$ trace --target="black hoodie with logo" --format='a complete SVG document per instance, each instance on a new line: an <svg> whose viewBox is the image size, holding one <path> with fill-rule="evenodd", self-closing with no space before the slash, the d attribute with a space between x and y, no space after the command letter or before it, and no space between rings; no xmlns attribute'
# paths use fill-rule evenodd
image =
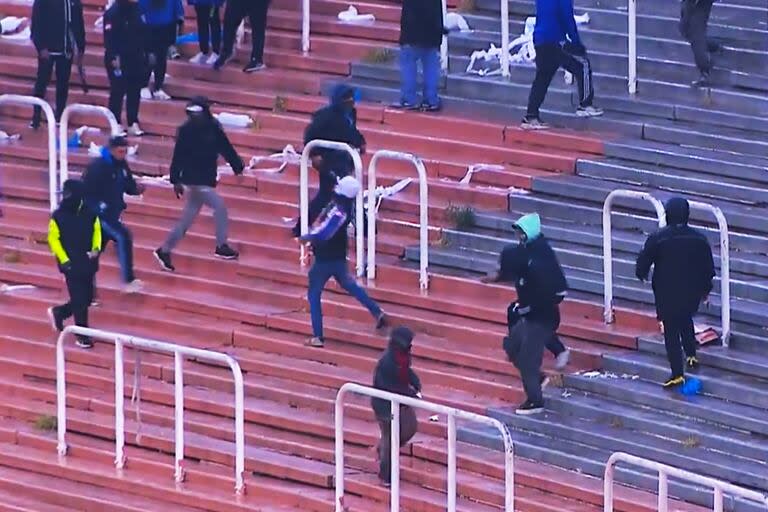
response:
<svg viewBox="0 0 768 512"><path fill-rule="evenodd" d="M654 269L652 282L658 318L662 320L683 316L691 316L697 312L701 302L712 290L715 271L712 250L707 239L703 234L688 226L689 216L689 204L684 198L671 198L665 206L668 225L649 236L636 262L636 276L643 281L647 280L652 265Z"/></svg>
<svg viewBox="0 0 768 512"><path fill-rule="evenodd" d="M415 398L421 390L421 381L411 367L411 343L414 335L408 328L400 327L393 329L387 348L377 364L374 372L373 387L377 389ZM380 419L389 419L391 415L391 406L388 400L372 398L371 403L376 417ZM407 366L407 371L401 373L399 365L404 362Z"/></svg>

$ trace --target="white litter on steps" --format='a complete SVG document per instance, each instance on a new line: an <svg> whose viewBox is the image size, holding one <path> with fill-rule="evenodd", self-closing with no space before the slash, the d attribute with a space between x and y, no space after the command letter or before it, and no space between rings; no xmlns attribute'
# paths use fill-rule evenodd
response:
<svg viewBox="0 0 768 512"><path fill-rule="evenodd" d="M358 23L370 23L375 22L376 18L373 14L359 14L358 9L354 6L350 5L346 10L340 12L337 16L340 22L353 24Z"/></svg>
<svg viewBox="0 0 768 512"><path fill-rule="evenodd" d="M4 131L0 130L0 142L16 142L20 140L22 135L18 134L10 134Z"/></svg>
<svg viewBox="0 0 768 512"><path fill-rule="evenodd" d="M28 18L23 17L7 16L0 19L0 33L4 35L11 35L18 32L22 30L23 25L27 22Z"/></svg>
<svg viewBox="0 0 768 512"><path fill-rule="evenodd" d="M245 114L235 114L227 112L222 112L213 116L223 125L234 128L247 128L254 124L253 118Z"/></svg>
<svg viewBox="0 0 768 512"><path fill-rule="evenodd" d="M591 371L578 372L575 374L590 379L612 379L635 380L639 380L639 375L627 374L625 373L620 376L612 372L605 371L603 372L595 370Z"/></svg>
<svg viewBox="0 0 768 512"><path fill-rule="evenodd" d="M33 285L11 285L3 283L4 284L0 284L0 293L12 293L17 291L34 290L38 288Z"/></svg>
<svg viewBox="0 0 768 512"><path fill-rule="evenodd" d="M467 171L463 178L458 182L462 185L468 185L470 182L474 174L479 172L486 171L499 171L503 172L505 170L504 166L497 164L476 163L468 166Z"/></svg>
<svg viewBox="0 0 768 512"><path fill-rule="evenodd" d="M468 23L464 17L458 13L454 12L450 12L446 14L445 24L445 28L451 31L470 32L471 30Z"/></svg>
<svg viewBox="0 0 768 512"><path fill-rule="evenodd" d="M375 199L374 211L377 212L385 198L391 198L409 186L414 180L413 178L406 178L388 187L381 186L377 186L374 192L374 201ZM364 206L367 211L370 211L370 201L368 198L368 193L367 189L364 193L364 199L365 203Z"/></svg>
<svg viewBox="0 0 768 512"><path fill-rule="evenodd" d="M282 173L288 165L300 165L301 156L291 144L285 146L281 152L272 154L267 156L254 156L249 160L248 169L251 171L256 171L264 173L270 173L275 174ZM276 167L258 168L256 167L263 162L277 162L280 164Z"/></svg>

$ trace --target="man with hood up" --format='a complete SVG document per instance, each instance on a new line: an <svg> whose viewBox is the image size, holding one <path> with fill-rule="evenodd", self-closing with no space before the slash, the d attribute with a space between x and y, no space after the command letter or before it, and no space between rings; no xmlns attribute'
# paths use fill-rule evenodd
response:
<svg viewBox="0 0 768 512"><path fill-rule="evenodd" d="M64 321L73 315L77 326L88 327L88 310L93 298L94 280L98 267L98 259L102 246L101 224L97 216L83 204L83 183L76 180L68 180L62 185L62 202L50 218L48 230L48 244L57 261L60 272L64 275L69 296L68 302L48 309L48 315L54 330L61 332L64 328ZM83 348L90 348L94 345L89 337L77 335L76 340L77 345Z"/></svg>
<svg viewBox="0 0 768 512"><path fill-rule="evenodd" d="M401 326L393 329L390 335L388 347L379 360L374 371L373 387L377 389L406 396L421 398L421 381L411 367L411 351L414 334L409 328ZM381 438L378 445L379 471L379 479L387 487L391 481L391 433L392 423L391 402L373 397L370 402L381 430ZM400 406L400 448L406 445L417 432L417 418L412 406Z"/></svg>
<svg viewBox="0 0 768 512"><path fill-rule="evenodd" d="M163 245L153 253L164 270L175 271L171 258L172 250L184 236L205 204L213 210L216 229L216 247L214 253L217 258L233 260L238 258L240 254L228 245L228 214L224 202L215 189L217 182L217 162L220 155L224 157L238 177L243 174L244 163L230 142L221 125L211 114L209 100L205 97L197 97L192 99L186 108L188 119L177 131L176 140L170 172L170 177L177 199L187 193L187 201L180 220L171 232Z"/></svg>
<svg viewBox="0 0 768 512"><path fill-rule="evenodd" d="M711 247L703 234L688 226L690 206L686 199L674 196L665 205L667 226L649 236L636 262L636 275L642 282L647 280L652 266L654 267L652 283L655 297L657 316L663 325L666 350L672 373L663 386L667 388L685 384L683 350L686 356L685 364L691 370L699 364L696 355L697 342L695 338L693 317L698 310L701 302L706 299L712 290L715 270Z"/></svg>
<svg viewBox="0 0 768 512"><path fill-rule="evenodd" d="M344 84L337 84L331 92L329 105L320 109L313 114L312 119L304 134L304 145L317 139L346 143L364 154L366 146L365 138L356 126L357 119L355 105L357 93L355 89ZM313 167L319 172L319 190L309 205L309 221L311 225L332 198L337 181L354 171L354 164L350 155L346 152L322 148L317 148L311 152L310 157ZM294 238L300 236L300 218L293 229Z"/></svg>
<svg viewBox="0 0 768 512"><path fill-rule="evenodd" d="M301 237L299 241L311 244L314 257L314 262L309 274L308 300L310 308L313 336L307 341L307 345L320 348L324 346L321 301L322 290L332 276L340 286L367 308L375 320L377 329L383 328L386 323L386 316L378 304L370 298L350 274L347 266L348 228L352 218L353 202L360 190L360 183L353 176L346 176L339 181L335 188L334 197L317 218L307 234Z"/></svg>

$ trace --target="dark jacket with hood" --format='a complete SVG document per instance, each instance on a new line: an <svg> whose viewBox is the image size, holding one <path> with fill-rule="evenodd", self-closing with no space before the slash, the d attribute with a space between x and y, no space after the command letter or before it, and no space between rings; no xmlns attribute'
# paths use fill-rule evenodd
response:
<svg viewBox="0 0 768 512"><path fill-rule="evenodd" d="M310 227L309 233L301 239L311 243L314 256L317 262L343 261L347 260L348 242L348 226L352 220L354 199L345 197L339 194L334 194L333 198Z"/></svg>
<svg viewBox="0 0 768 512"><path fill-rule="evenodd" d="M701 302L712 290L715 270L711 247L705 236L701 233L688 226L689 216L689 204L684 198L671 198L665 206L668 226L650 235L637 259L636 268L636 276L643 281L647 280L652 266L654 267L652 284L655 296L658 319L662 320L695 314Z"/></svg>
<svg viewBox="0 0 768 512"><path fill-rule="evenodd" d="M100 221L94 213L83 204L83 183L75 180L68 180L64 185L65 196L58 207L53 213L49 222L48 233L48 240L49 246L58 263L60 271L72 272L77 275L88 275L96 272L98 268L98 260L89 258L88 253L92 251L99 252L102 247L102 237Z"/></svg>
<svg viewBox="0 0 768 512"><path fill-rule="evenodd" d="M235 174L239 175L243 172L244 164L227 137L221 125L211 114L207 102L200 100L190 103L204 109L202 113L193 115L177 130L176 139L170 170L170 180L172 184L215 187L217 182L217 165L219 155L223 156L232 168Z"/></svg>
<svg viewBox="0 0 768 512"><path fill-rule="evenodd" d="M387 348L375 367L373 382L373 388L415 398L421 391L421 381L411 367L411 346L413 335L409 328L399 327L393 329ZM376 398L371 398L371 404L377 419L388 420L391 416L391 406L389 401Z"/></svg>
<svg viewBox="0 0 768 512"><path fill-rule="evenodd" d="M71 57L78 52L84 52L86 47L85 30L83 15L83 8L81 0L35 0L33 4L31 23L31 38L37 51L46 50L53 56L63 56Z"/></svg>
<svg viewBox="0 0 768 512"><path fill-rule="evenodd" d="M501 281L514 282L517 293L517 307L515 311L517 315L526 317L529 321L541 323L556 330L560 323L559 305L566 296L568 284L556 255L541 231L540 217L536 213L522 217L515 225L526 235L526 242L519 244L510 244L501 252L499 277Z"/></svg>
<svg viewBox="0 0 768 512"><path fill-rule="evenodd" d="M446 32L444 28L443 12L441 0L402 0L403 4L401 14L399 44L426 48L436 48L441 46L443 36Z"/></svg>
<svg viewBox="0 0 768 512"><path fill-rule="evenodd" d="M87 207L101 218L109 222L117 221L126 207L124 195L139 195L138 188L127 162L115 160L106 147L101 150L101 156L93 160L87 168L83 176L84 188L84 201Z"/></svg>
<svg viewBox="0 0 768 512"><path fill-rule="evenodd" d="M116 57L120 57L122 75L128 79L142 81L146 79L148 50L146 45L149 40L147 26L141 13L138 4L123 0L117 0L104 14L103 25L105 56L105 63L110 70L111 63Z"/></svg>

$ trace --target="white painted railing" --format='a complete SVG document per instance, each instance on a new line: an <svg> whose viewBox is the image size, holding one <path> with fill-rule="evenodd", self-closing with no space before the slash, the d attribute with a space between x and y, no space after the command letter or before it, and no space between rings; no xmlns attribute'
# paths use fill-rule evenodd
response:
<svg viewBox="0 0 768 512"><path fill-rule="evenodd" d="M360 189L356 201L355 212L356 218L355 223L356 245L356 277L362 277L364 272L364 242L363 213L364 209L363 202L363 165L359 152L346 143L317 139L311 141L304 147L300 161L300 218L301 236L306 235L309 230L309 187L308 183L309 161L309 155L313 149L321 148L347 152L352 158L355 171L355 176L360 184ZM300 262L303 267L307 264L307 249L303 243L301 249Z"/></svg>
<svg viewBox="0 0 768 512"><path fill-rule="evenodd" d="M106 118L110 128L111 135L117 135L120 131L120 126L114 115L108 108L101 106L82 104L73 104L66 107L62 115L59 131L60 159L60 181L62 185L68 178L68 130L70 117L72 113L85 114L95 114L100 115Z"/></svg>
<svg viewBox="0 0 768 512"><path fill-rule="evenodd" d="M652 204L658 217L659 227L666 227L666 216L663 204L649 193L629 190L618 189L611 192L605 200L603 208L603 252L604 274L604 318L606 323L613 323L614 319L612 242L612 207L616 199L621 198L629 198L645 200Z"/></svg>
<svg viewBox="0 0 768 512"><path fill-rule="evenodd" d="M2 94L0 97L0 105L27 105L40 107L45 115L48 134L49 172L49 196L50 210L53 211L57 208L58 198L57 196L59 184L57 180L56 147L56 122L54 113L50 105L45 101L37 97L13 94Z"/></svg>
<svg viewBox="0 0 768 512"><path fill-rule="evenodd" d="M115 436L116 440L115 461L116 468L123 468L126 460L124 447L125 443L124 410L124 373L123 350L125 346L155 352L173 354L175 362L174 384L175 389L175 478L178 483L184 480L184 473L182 465L184 457L184 410L183 359L187 357L224 364L230 367L233 375L235 392L235 490L239 495L245 492L244 474L245 466L244 408L244 388L242 371L237 361L227 354L111 332L74 326L67 326L58 338L56 348L58 453L63 456L67 453L66 434L66 369L64 345L65 339L69 334L87 336L97 340L115 344Z"/></svg>
<svg viewBox="0 0 768 512"><path fill-rule="evenodd" d="M440 50L441 62L441 68L447 75L449 61L448 52L448 40L447 35L444 34L442 38ZM447 21L447 0L442 0L443 22L444 27Z"/></svg>
<svg viewBox="0 0 768 512"><path fill-rule="evenodd" d="M369 205L374 204L377 184L377 165L380 159L386 159L404 161L412 163L417 172L419 181L419 212L420 234L420 288L425 291L429 286L428 267L428 230L429 226L428 215L429 204L428 199L428 180L425 165L419 157L409 153L385 150L379 150L373 156L368 167L368 197ZM368 211L368 233L367 276L369 280L375 279L376 267L376 219L377 213L376 209L369 206Z"/></svg>
<svg viewBox="0 0 768 512"><path fill-rule="evenodd" d="M671 477L714 489L713 512L724 512L724 498L725 494L759 503L768 509L768 497L764 494L712 478L700 475L671 466L623 453L618 452L611 455L606 465L604 480L604 512L613 512L613 495L615 467L617 463L626 463L652 471L657 472L659 479L657 512L668 512L668 478Z"/></svg>
<svg viewBox="0 0 768 512"><path fill-rule="evenodd" d="M509 23L510 25L509 10L509 0L501 0L500 4L501 34L501 50L500 63L502 75L504 77L510 77L510 57L509 52L510 40Z"/></svg>
<svg viewBox="0 0 768 512"><path fill-rule="evenodd" d="M628 0L628 91L630 95L636 94L638 82L637 75L637 0Z"/></svg>
<svg viewBox="0 0 768 512"><path fill-rule="evenodd" d="M392 512L400 512L400 488L399 471L400 435L400 404L447 416L448 442L447 467L447 512L456 512L457 437L456 420L461 419L483 424L496 428L502 436L505 450L505 512L514 512L514 450L512 438L506 426L498 420L489 417L418 399L388 392L353 383L346 383L339 389L335 404L335 454L336 512L344 512L344 399L349 392L390 401L392 414L391 444L391 486L390 507Z"/></svg>

